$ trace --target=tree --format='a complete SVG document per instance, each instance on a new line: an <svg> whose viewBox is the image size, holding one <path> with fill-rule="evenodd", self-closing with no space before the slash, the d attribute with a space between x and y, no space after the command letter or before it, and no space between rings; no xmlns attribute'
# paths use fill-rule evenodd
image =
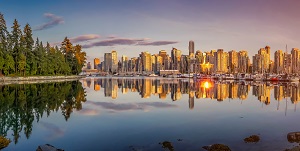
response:
<svg viewBox="0 0 300 151"><path fill-rule="evenodd" d="M61 44L61 48L55 47L51 47L49 43L44 47L42 42L37 38L35 45L32 36L32 30L29 24L26 24L23 30L23 34L17 19L14 20L11 33L7 31L6 22L4 18L3 14L0 13L0 76L3 72L6 75L14 74L23 76L28 75L58 75L79 74L86 61L86 53L82 51L82 49L80 45L73 46L70 40L66 36Z"/></svg>
<svg viewBox="0 0 300 151"><path fill-rule="evenodd" d="M21 55L20 53L17 60L18 60L17 64L19 72L20 70L20 75L25 76L26 68L26 59L25 55L21 53Z"/></svg>
<svg viewBox="0 0 300 151"><path fill-rule="evenodd" d="M4 18L4 15L0 13L0 51L5 52L3 51L7 51L7 41L9 33L7 30L6 22Z"/></svg>
<svg viewBox="0 0 300 151"><path fill-rule="evenodd" d="M4 59L5 57L5 63L3 68L4 72L5 75L9 75L11 73L15 71L15 63L13 58L10 54L6 53Z"/></svg>
<svg viewBox="0 0 300 151"><path fill-rule="evenodd" d="M76 61L77 65L76 63L76 70L75 74L79 74L82 70L83 67L86 62L86 54L84 51L83 53L80 45L76 45L74 48Z"/></svg>
<svg viewBox="0 0 300 151"><path fill-rule="evenodd" d="M34 41L32 37L32 30L29 24L25 24L27 25L25 26L23 31L24 35L23 34L24 42L24 53L26 54L24 54L26 58L26 70L25 74L30 74L32 73L32 69L34 61L34 58L32 50L33 50Z"/></svg>
<svg viewBox="0 0 300 151"><path fill-rule="evenodd" d="M12 50L12 55L14 59L15 62L18 62L18 56L19 56L21 52L20 45L20 40L22 36L22 32L20 28L20 26L17 20L15 19L12 28L11 26L12 30L10 42L13 49ZM15 69L16 73L18 71L17 66L17 64L15 64Z"/></svg>
<svg viewBox="0 0 300 151"><path fill-rule="evenodd" d="M4 66L5 61L4 60L4 55L7 50L7 39L8 33L6 25L6 22L4 18L3 14L0 13L0 75L2 75L2 71Z"/></svg>

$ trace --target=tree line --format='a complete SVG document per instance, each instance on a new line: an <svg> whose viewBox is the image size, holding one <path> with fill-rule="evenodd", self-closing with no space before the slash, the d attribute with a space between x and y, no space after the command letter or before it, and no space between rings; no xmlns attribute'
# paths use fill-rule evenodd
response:
<svg viewBox="0 0 300 151"><path fill-rule="evenodd" d="M33 84L5 85L0 85L0 136L7 136L8 132L11 130L14 143L17 144L21 134L19 133L24 132L26 138L29 138L32 132L32 126L34 121L39 122L39 119L49 116L51 112L59 112L60 110L66 121L71 117L71 113L75 110L80 111L82 108L82 103L86 101L86 94L83 87L81 82L77 81L72 81L70 82L53 83Z"/></svg>
<svg viewBox="0 0 300 151"><path fill-rule="evenodd" d="M8 31L4 17L4 15L0 13L0 75L11 76L24 76L47 75L76 75L80 73L86 61L86 53L82 51L81 45L75 45L74 47L70 40L66 36L61 44L60 48L57 46L51 46L48 42L45 44L37 38L35 41L33 39L32 30L29 24L26 24L22 31L21 27L16 19L15 19L11 28L11 32Z"/></svg>

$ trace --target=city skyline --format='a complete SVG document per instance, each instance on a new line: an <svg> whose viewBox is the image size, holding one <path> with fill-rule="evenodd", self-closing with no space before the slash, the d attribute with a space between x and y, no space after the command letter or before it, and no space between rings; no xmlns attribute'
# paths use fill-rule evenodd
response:
<svg viewBox="0 0 300 151"><path fill-rule="evenodd" d="M89 57L88 61L92 62L93 58L97 58L106 52L113 50L117 50L121 56L126 54L127 56L132 57L139 52L144 51L148 51L152 53L162 50L169 50L174 47L185 52L189 52L187 44L192 39L195 43L195 51L199 50L204 51L222 49L226 51L235 50L247 50L250 56L254 55L260 46L270 45L275 50L284 50L287 43L289 49L300 46L298 45L300 31L296 29L300 26L300 22L295 19L299 13L298 7L300 2L295 0L287 1L276 0L270 1L249 0L243 1L232 0L224 2L219 0L211 1L206 0L200 1L160 1L156 0L152 1L136 1L132 0L126 1L92 1L86 2L78 0L68 1L61 1L55 0L50 2L13 0L13 1L0 1L0 9L6 18L8 27L11 27L14 19L17 19L22 26L28 23L34 28L34 37L38 37L53 44L62 41L65 36L69 37L74 44L81 44ZM25 14L23 10L27 10ZM273 59L273 52L271 56Z"/></svg>
<svg viewBox="0 0 300 151"><path fill-rule="evenodd" d="M300 50L297 48L292 48L290 52L287 49L287 45L285 51L281 50L272 51L270 46L266 46L258 49L257 53L253 56L249 56L248 51L244 50L238 51L232 50L227 52L222 49L208 51L202 52L198 50L194 53L194 41L189 41L189 49L188 56L181 51L173 47L170 54L166 51L162 50L157 53L152 54L147 51L142 52L134 57L130 58L124 55L119 60L118 52L114 50L110 52L104 53L104 59L94 58L94 68L101 72L106 72L106 74L113 74L118 73L122 75L133 75L137 73L145 75L152 73L163 75L171 75L189 73L216 74L235 74L240 73L263 74L267 73L284 74L300 74ZM86 69L92 69L89 61ZM270 56L274 53L273 58ZM99 62L95 62L96 59Z"/></svg>

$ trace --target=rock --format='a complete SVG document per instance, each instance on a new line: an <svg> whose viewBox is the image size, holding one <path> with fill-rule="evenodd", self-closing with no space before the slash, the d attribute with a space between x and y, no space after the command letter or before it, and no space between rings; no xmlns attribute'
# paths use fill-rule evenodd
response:
<svg viewBox="0 0 300 151"><path fill-rule="evenodd" d="M260 138L258 135L252 135L244 139L244 142L247 143L255 143L259 142Z"/></svg>
<svg viewBox="0 0 300 151"><path fill-rule="evenodd" d="M0 150L7 147L10 143L10 140L2 136L0 136Z"/></svg>
<svg viewBox="0 0 300 151"><path fill-rule="evenodd" d="M231 150L228 146L221 144L214 144L210 146L205 146L201 148L208 150L209 151L231 151Z"/></svg>
<svg viewBox="0 0 300 151"><path fill-rule="evenodd" d="M300 151L300 146L295 146L297 147L294 147L290 149L286 149L285 151Z"/></svg>
<svg viewBox="0 0 300 151"><path fill-rule="evenodd" d="M165 141L161 143L158 144L161 144L163 148L168 149L170 151L174 151L174 147L173 147L171 142Z"/></svg>
<svg viewBox="0 0 300 151"><path fill-rule="evenodd" d="M35 151L63 151L65 150L55 148L55 147L49 144L45 144L45 145L38 146L37 150Z"/></svg>

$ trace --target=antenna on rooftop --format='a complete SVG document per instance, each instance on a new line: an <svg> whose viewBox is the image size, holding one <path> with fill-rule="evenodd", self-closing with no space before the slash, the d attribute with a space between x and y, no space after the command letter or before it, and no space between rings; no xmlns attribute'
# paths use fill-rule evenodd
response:
<svg viewBox="0 0 300 151"><path fill-rule="evenodd" d="M287 43L286 46L286 53L288 53L287 47Z"/></svg>

